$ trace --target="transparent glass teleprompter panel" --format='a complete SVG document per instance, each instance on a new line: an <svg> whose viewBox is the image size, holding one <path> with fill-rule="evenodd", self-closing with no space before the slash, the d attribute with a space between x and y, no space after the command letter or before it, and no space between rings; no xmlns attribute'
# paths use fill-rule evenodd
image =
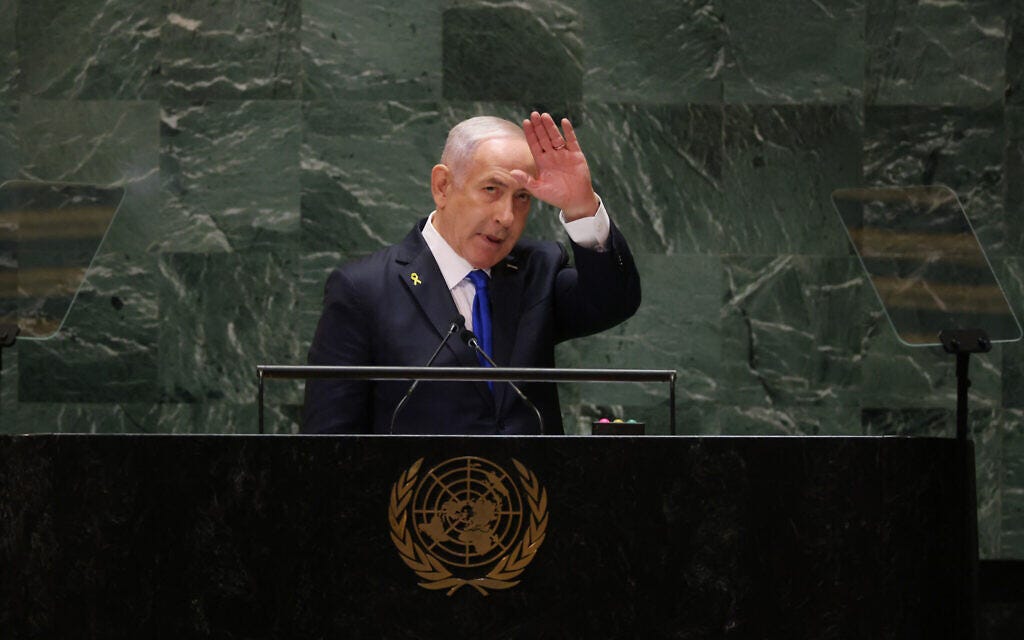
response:
<svg viewBox="0 0 1024 640"><path fill-rule="evenodd" d="M89 269L124 198L124 188L80 184L12 181L0 185L0 323L15 324L21 328L19 339L48 339L60 331Z"/></svg>
<svg viewBox="0 0 1024 640"><path fill-rule="evenodd" d="M1021 339L1021 326L1011 310L1003 291L955 193L943 185L906 187L838 189L832 193L833 203L898 339L909 346L940 346L939 333L944 330L981 329L987 332L992 342L1011 342Z"/></svg>

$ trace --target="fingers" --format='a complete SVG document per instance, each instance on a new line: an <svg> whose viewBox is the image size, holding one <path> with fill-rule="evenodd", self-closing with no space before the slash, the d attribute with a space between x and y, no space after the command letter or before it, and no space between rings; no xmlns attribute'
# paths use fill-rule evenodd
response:
<svg viewBox="0 0 1024 640"><path fill-rule="evenodd" d="M562 119L562 125L565 135L560 132L552 117L547 113L541 114L535 111L530 114L530 119L523 122L523 129L530 147L535 156L541 153L547 153L567 148L577 151L579 148L575 133L569 120L565 118Z"/></svg>
<svg viewBox="0 0 1024 640"><path fill-rule="evenodd" d="M531 120L523 120L523 125L524 134L526 138L528 146L532 154L535 158L539 158L544 152L541 142L537 135L536 130Z"/></svg>
<svg viewBox="0 0 1024 640"><path fill-rule="evenodd" d="M550 114L544 113L538 117L544 135L539 135L543 143L545 134L547 137L547 147L553 150L557 150L564 147L564 141ZM531 115L531 120L533 119L533 115Z"/></svg>
<svg viewBox="0 0 1024 640"><path fill-rule="evenodd" d="M571 123L567 118L563 118L561 122L566 142L567 148L574 151L580 150L577 138L573 127Z"/></svg>

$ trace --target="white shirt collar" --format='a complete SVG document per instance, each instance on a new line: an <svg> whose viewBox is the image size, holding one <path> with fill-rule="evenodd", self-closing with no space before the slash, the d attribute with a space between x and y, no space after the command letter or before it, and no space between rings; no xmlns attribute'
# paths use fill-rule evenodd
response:
<svg viewBox="0 0 1024 640"><path fill-rule="evenodd" d="M437 230L432 223L435 211L430 214L422 231L422 235L436 262L449 289L452 289L465 279L469 272L474 270L473 266L453 249ZM490 269L483 269L490 276Z"/></svg>

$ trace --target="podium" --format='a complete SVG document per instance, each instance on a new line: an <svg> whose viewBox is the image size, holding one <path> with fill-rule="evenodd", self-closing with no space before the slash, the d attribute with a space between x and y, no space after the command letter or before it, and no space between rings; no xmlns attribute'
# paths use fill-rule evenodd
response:
<svg viewBox="0 0 1024 640"><path fill-rule="evenodd" d="M28 435L0 437L0 627L5 638L284 638L900 638L973 637L977 556L972 443L958 440L861 437L539 437Z"/></svg>

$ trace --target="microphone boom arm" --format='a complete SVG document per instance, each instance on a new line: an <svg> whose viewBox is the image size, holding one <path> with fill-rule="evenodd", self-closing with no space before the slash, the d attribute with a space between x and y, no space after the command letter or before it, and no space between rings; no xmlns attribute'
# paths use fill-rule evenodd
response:
<svg viewBox="0 0 1024 640"><path fill-rule="evenodd" d="M465 328L461 334L462 339L491 365L492 368L498 369L499 367L480 345L474 333ZM545 434L544 422L541 414L535 405L512 380L508 380L507 382L525 404L532 409L537 417L540 428L541 435Z"/></svg>
<svg viewBox="0 0 1024 640"><path fill-rule="evenodd" d="M676 435L675 416L676 401L675 386L677 375L676 370L646 369L583 369L524 367L512 367L499 369L479 367L419 367L352 365L336 366L314 365L264 365L256 366L257 380L258 425L260 434L264 434L264 411L265 379L309 380L314 379L380 380L488 381L573 382L601 382L624 383L661 382L667 384L669 395L669 422L671 435Z"/></svg>

